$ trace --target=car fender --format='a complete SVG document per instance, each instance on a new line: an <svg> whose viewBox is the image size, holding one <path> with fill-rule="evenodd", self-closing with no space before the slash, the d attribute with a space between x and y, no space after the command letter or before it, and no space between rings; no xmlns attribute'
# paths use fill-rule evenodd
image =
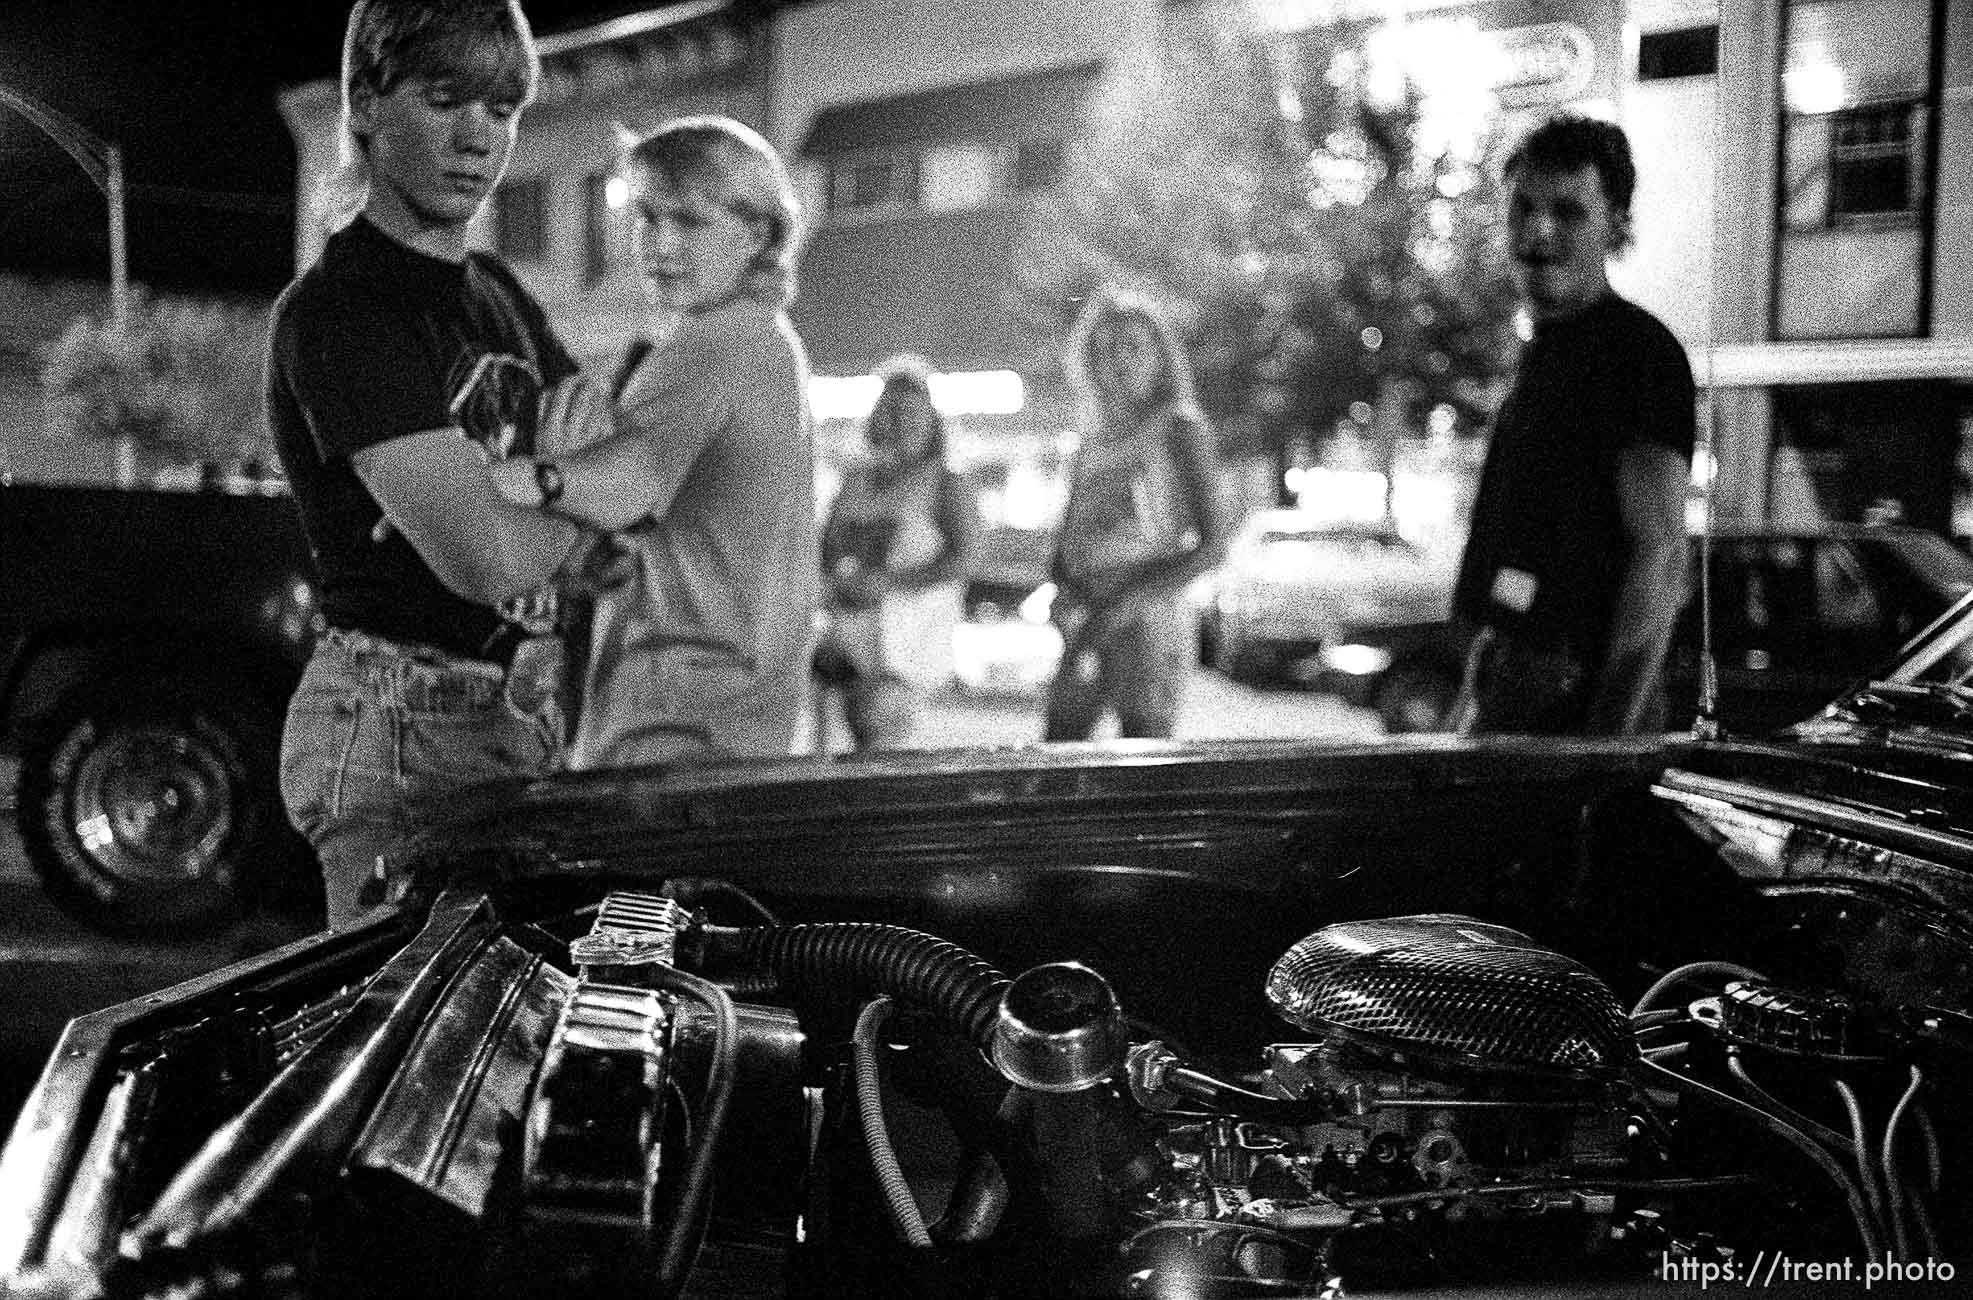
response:
<svg viewBox="0 0 1973 1300"><path fill-rule="evenodd" d="M0 679L0 715L6 737L15 738L47 716L65 696L86 684L135 671L197 668L202 672L236 682L271 707L283 706L299 677L306 649L277 639L197 637L184 630L122 626L62 629L18 638L6 660L4 679Z"/></svg>

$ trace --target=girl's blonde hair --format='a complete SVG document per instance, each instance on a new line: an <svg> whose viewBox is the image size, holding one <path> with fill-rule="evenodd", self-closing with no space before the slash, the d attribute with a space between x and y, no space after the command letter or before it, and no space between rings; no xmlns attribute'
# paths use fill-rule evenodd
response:
<svg viewBox="0 0 1973 1300"><path fill-rule="evenodd" d="M765 243L742 278L740 293L779 308L794 299L800 235L800 208L790 176L778 153L758 132L735 120L714 114L674 119L646 135L626 142L622 170L646 169L675 191L695 193L765 230Z"/></svg>
<svg viewBox="0 0 1973 1300"><path fill-rule="evenodd" d="M1159 383L1147 402L1151 405L1172 405L1195 415L1199 408L1191 365L1165 312L1149 295L1115 286L1107 286L1089 295L1070 332L1065 365L1068 380L1083 402L1089 419L1099 421L1123 408L1124 396L1106 390L1093 354L1104 332L1125 321L1141 322L1154 338L1159 357Z"/></svg>
<svg viewBox="0 0 1973 1300"><path fill-rule="evenodd" d="M340 228L356 215L368 198L371 177L366 142L352 128L353 95L360 89L381 95L393 92L408 76L453 80L467 100L509 101L518 109L532 100L540 77L539 57L530 26L517 0L356 0L346 26L342 55L339 165L320 191L316 213L326 229Z"/></svg>

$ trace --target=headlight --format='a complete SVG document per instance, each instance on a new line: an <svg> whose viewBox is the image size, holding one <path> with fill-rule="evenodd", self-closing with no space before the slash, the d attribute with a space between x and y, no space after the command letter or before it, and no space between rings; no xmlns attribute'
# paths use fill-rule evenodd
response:
<svg viewBox="0 0 1973 1300"><path fill-rule="evenodd" d="M1324 647L1318 654L1324 667L1337 672L1354 676L1366 676L1382 672L1390 666L1394 655L1388 649L1364 644L1344 644Z"/></svg>
<svg viewBox="0 0 1973 1300"><path fill-rule="evenodd" d="M1057 593L1056 583L1044 582L1023 599L1018 608L1020 616L1023 620L1032 623L1045 623L1049 621L1052 608L1052 603Z"/></svg>

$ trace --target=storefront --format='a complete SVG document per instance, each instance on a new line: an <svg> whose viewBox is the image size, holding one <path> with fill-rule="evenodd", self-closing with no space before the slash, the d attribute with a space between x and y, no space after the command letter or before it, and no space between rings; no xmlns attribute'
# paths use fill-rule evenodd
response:
<svg viewBox="0 0 1973 1300"><path fill-rule="evenodd" d="M1719 198L1714 255L1716 346L1696 359L1720 460L1719 505L1734 516L1788 520L1899 518L1953 535L1968 532L1967 428L1973 407L1973 5L1964 0L1728 0L1720 6Z"/></svg>

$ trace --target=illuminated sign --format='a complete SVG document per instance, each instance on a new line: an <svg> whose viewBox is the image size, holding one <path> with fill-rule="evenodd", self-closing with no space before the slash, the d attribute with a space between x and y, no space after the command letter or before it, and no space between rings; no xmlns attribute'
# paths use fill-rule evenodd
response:
<svg viewBox="0 0 1973 1300"><path fill-rule="evenodd" d="M1589 87L1596 65L1594 44L1587 32L1575 24L1557 22L1495 31L1487 34L1495 45L1498 58L1492 88L1506 108L1570 101L1582 95Z"/></svg>
<svg viewBox="0 0 1973 1300"><path fill-rule="evenodd" d="M1476 30L1487 17L1458 11L1469 7L1454 0L1250 0L1256 15L1271 29L1291 36L1348 20L1386 18L1380 33L1418 33L1436 27L1464 27L1464 74L1483 83L1501 106L1510 109L1575 101L1589 93L1598 68L1594 32L1613 42L1618 35L1603 0L1509 6L1520 13L1532 8L1563 11L1578 19ZM1406 74L1422 85L1430 79L1409 66ZM1440 17L1420 18L1427 11L1444 11Z"/></svg>

